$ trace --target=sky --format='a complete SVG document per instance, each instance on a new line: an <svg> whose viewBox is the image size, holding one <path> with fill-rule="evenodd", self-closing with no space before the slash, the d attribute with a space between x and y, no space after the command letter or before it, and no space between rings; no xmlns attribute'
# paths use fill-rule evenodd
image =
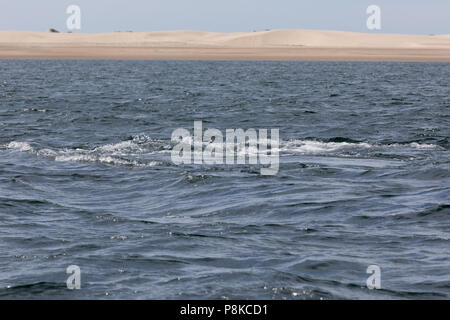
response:
<svg viewBox="0 0 450 320"><path fill-rule="evenodd" d="M450 34L450 0L277 0L101 0L41 0L37 1L23 0L0 0L0 30L18 30L47 31L51 28L67 32L66 21L69 16L65 9L70 5L78 5L81 9L81 29L74 32L89 33L128 31L193 30L219 32L244 32L269 29L300 29L333 30L380 33L433 34ZM378 5L381 9L381 31L368 30L366 26L367 15L366 10L369 5Z"/></svg>

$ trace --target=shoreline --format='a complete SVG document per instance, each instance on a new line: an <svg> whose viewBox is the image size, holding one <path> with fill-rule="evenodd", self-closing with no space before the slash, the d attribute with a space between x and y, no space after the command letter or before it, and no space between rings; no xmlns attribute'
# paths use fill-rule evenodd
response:
<svg viewBox="0 0 450 320"><path fill-rule="evenodd" d="M208 48L161 48L155 47L151 48L129 47L38 47L8 47L0 46L0 59L4 60L19 59L55 59L62 60L66 59L95 60L207 60L224 60L247 61L251 60L262 61L368 61L429 62L450 62L450 50L442 49L387 49L333 48Z"/></svg>
<svg viewBox="0 0 450 320"><path fill-rule="evenodd" d="M25 31L0 31L0 59L109 59L132 60L276 60L359 61L450 62L450 35L429 35L371 34L335 31L299 30L272 30L274 31L220 33L189 31L127 32L96 34L35 32Z"/></svg>

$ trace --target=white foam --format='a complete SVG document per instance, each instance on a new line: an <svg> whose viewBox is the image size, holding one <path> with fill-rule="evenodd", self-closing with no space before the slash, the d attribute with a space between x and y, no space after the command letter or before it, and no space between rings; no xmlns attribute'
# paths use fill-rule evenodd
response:
<svg viewBox="0 0 450 320"><path fill-rule="evenodd" d="M324 142L308 140L292 140L290 141L285 141L281 142L281 151L288 152L294 152L311 154L320 153L324 153L354 148L364 149L375 148L387 148L391 149L393 148L401 150L408 149L416 149L421 150L436 149L441 147L433 144L421 144L415 142L407 144L401 144L397 143L393 144L372 144L364 142L357 143L343 142Z"/></svg>
<svg viewBox="0 0 450 320"><path fill-rule="evenodd" d="M158 154L160 155L170 153L172 148L170 142L158 140L153 140L147 136L143 135L139 135L130 140L111 144L107 144L93 148L79 148L75 149L61 148L49 148L37 149L27 142L13 141L2 147L23 152L28 152L43 157L52 158L58 162L87 162L140 167L160 165L160 163L147 160L142 161L142 158ZM439 146L431 144L421 144L416 142L407 144L372 144L365 142L325 142L310 140L294 139L296 140L281 141L278 149L271 150L280 154L286 153L315 154L324 154L339 151L343 151L345 157L345 151L357 152L357 155L364 150L371 149L378 151L380 149L396 149L399 151L407 151L412 149L425 150L440 148ZM260 151L251 143L247 145L248 142L235 145L237 153L240 156L247 154L252 155L257 155ZM155 150L153 144L163 148L162 150ZM226 151L226 144L224 140L224 156ZM203 146L209 145L207 142L203 142ZM194 155L198 150L193 150ZM201 156L203 152L197 155ZM187 143L193 142L188 140Z"/></svg>
<svg viewBox="0 0 450 320"><path fill-rule="evenodd" d="M46 148L44 149L42 149L36 152L37 155L47 157L53 157L57 156L58 152L54 150Z"/></svg>
<svg viewBox="0 0 450 320"><path fill-rule="evenodd" d="M73 154L75 155L59 155L55 156L55 161L60 162L94 162L95 160L96 159L87 155L77 154Z"/></svg>
<svg viewBox="0 0 450 320"><path fill-rule="evenodd" d="M143 151L141 147L139 145L132 141L125 141L114 144L109 144L95 148L93 151L106 152L119 155L124 153L126 154L130 152L141 152Z"/></svg>
<svg viewBox="0 0 450 320"><path fill-rule="evenodd" d="M315 153L319 153L330 152L346 148L369 148L373 146L368 143L364 143L334 142L325 142L306 140L290 140L292 141L282 142L281 145L281 151L289 152L308 153L314 154Z"/></svg>
<svg viewBox="0 0 450 320"><path fill-rule="evenodd" d="M417 149L434 149L438 147L437 145L429 144L421 144L414 142L415 143L410 143L409 146Z"/></svg>
<svg viewBox="0 0 450 320"><path fill-rule="evenodd" d="M13 141L6 145L7 148L20 151L23 152L32 150L32 148L30 144L26 142L21 142Z"/></svg>
<svg viewBox="0 0 450 320"><path fill-rule="evenodd" d="M142 167L152 167L160 164L159 162L153 161L148 161L142 162L131 159L131 160L116 157L121 156L133 157L133 152L141 152L145 151L132 141L127 141L114 144L110 144L91 149L81 149L83 148L71 149L66 148L60 149L54 149L46 148L38 150L34 149L29 143L24 142L13 141L4 146L9 149L24 152L28 152L40 156L54 159L54 161L61 162L84 162L101 163L113 165L124 165Z"/></svg>
<svg viewBox="0 0 450 320"><path fill-rule="evenodd" d="M25 112L27 112L31 111L36 112L40 112L44 113L47 112L47 109L40 109L30 108L26 108L22 110Z"/></svg>
<svg viewBox="0 0 450 320"><path fill-rule="evenodd" d="M59 155L55 157L55 161L60 162L85 162L100 163L112 165L120 165L140 167L151 167L161 164L155 161L151 161L146 163L141 163L133 160L119 159L112 156L104 155L99 155L101 156L96 155L86 154L76 154L69 155L71 154L65 155Z"/></svg>

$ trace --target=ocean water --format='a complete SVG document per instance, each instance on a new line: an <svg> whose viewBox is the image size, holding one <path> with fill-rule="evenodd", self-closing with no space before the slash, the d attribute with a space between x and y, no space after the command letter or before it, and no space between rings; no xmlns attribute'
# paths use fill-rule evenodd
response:
<svg viewBox="0 0 450 320"><path fill-rule="evenodd" d="M4 60L0 62L0 299L413 299L450 299L450 63L289 62L101 61ZM276 176L262 176L257 165L175 165L171 160L171 134L177 127L192 130L195 120L202 120L204 128L280 129L280 169ZM81 290L67 290L67 266L78 265L81 271ZM381 289L369 290L366 285L368 266L377 264L381 271Z"/></svg>

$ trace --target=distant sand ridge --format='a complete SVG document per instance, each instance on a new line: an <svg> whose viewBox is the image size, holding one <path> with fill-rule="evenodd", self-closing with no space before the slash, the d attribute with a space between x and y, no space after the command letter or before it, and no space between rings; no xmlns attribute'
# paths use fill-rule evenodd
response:
<svg viewBox="0 0 450 320"><path fill-rule="evenodd" d="M190 31L132 32L121 32L98 34L80 34L15 31L0 31L0 58L78 58L133 59L230 59L247 60L251 59L286 60L388 60L411 61L450 61L450 35L429 35L370 34L335 31L295 30L273 30L273 31L221 33Z"/></svg>

